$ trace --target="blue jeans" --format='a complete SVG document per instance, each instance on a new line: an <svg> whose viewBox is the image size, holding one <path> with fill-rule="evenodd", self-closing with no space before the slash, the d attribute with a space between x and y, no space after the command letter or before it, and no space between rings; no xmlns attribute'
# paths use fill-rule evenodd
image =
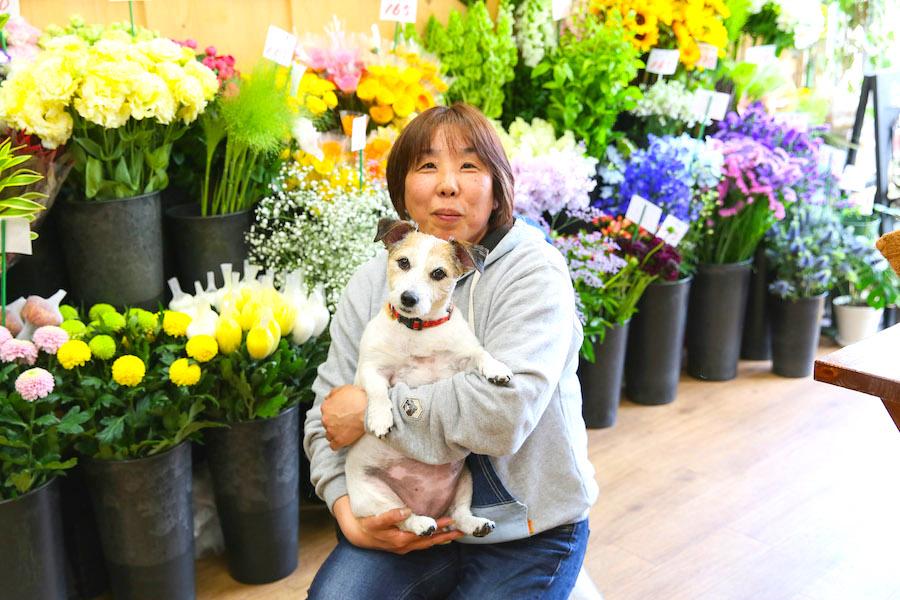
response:
<svg viewBox="0 0 900 600"><path fill-rule="evenodd" d="M317 573L309 592L309 598L315 600L375 600L443 598L459 599L500 600L533 598L550 599L567 599L574 585L582 565L589 535L588 520L561 526L523 539L493 544L466 544L456 542L406 554L402 556L383 551L358 548L350 543L338 531L338 544Z"/></svg>

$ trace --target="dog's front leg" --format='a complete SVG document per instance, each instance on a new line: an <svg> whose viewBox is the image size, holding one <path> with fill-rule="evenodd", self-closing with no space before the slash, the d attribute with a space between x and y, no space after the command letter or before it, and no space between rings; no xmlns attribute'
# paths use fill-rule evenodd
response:
<svg viewBox="0 0 900 600"><path fill-rule="evenodd" d="M383 437L389 432L393 425L392 406L388 392L389 386L389 380L377 368L370 366L361 366L356 379L356 385L364 388L367 394L368 402L366 417L366 426L369 432L379 438Z"/></svg>
<svg viewBox="0 0 900 600"><path fill-rule="evenodd" d="M464 533L476 537L483 537L492 532L495 527L495 523L488 519L474 516L471 511L471 503L473 482L471 474L467 466L463 465L457 485L453 501L448 512L454 523L452 527Z"/></svg>

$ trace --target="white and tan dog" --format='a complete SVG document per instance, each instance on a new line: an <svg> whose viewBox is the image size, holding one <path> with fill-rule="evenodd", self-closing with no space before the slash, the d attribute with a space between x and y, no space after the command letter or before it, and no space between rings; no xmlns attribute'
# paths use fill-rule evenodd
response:
<svg viewBox="0 0 900 600"><path fill-rule="evenodd" d="M351 509L357 517L371 516L405 506L413 511L398 527L420 535L432 535L436 529L436 519L446 515L451 517L455 528L469 535L482 537L494 530L494 522L471 514L472 479L464 461L443 465L429 465L407 458L378 438L386 436L394 424L388 389L400 381L413 388L468 370L477 371L494 384L506 385L512 377L510 370L484 350L462 316L451 306L452 293L458 280L474 269L481 271L486 252L482 247L452 240L446 241L417 231L412 223L382 218L376 239L384 243L388 250L387 276L389 292L388 304L368 323L361 340L355 384L365 389L368 397L367 433L350 448L345 467Z"/></svg>

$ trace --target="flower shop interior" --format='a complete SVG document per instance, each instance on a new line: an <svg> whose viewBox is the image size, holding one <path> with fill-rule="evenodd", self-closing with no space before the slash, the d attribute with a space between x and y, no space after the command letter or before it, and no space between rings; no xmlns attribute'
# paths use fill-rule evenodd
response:
<svg viewBox="0 0 900 600"><path fill-rule="evenodd" d="M125 0L1 0L0 5L0 234L2 265L0 352L0 595L3 600L116 599L274 599L303 597L337 541L335 519L313 484L304 430L319 366L329 359L332 319L354 271L384 249L375 239L380 219L398 217L386 184L390 151L406 126L431 107L467 102L488 118L510 164L516 225L536 229L567 264L571 287L544 291L573 306L584 337L577 362L584 430L560 444L586 445L599 495L589 510L590 536L571 598L644 599L900 600L900 477L900 232L900 40L894 39L900 4L892 0Z"/></svg>

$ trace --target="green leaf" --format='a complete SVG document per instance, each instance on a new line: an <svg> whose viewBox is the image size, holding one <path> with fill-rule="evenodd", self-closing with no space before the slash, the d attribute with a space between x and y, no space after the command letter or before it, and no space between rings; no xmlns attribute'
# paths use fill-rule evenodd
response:
<svg viewBox="0 0 900 600"><path fill-rule="evenodd" d="M132 180L132 175L129 170L127 162L124 157L121 157L116 165L114 176L116 182L124 184L130 188L134 188L134 184Z"/></svg>
<svg viewBox="0 0 900 600"><path fill-rule="evenodd" d="M54 461L40 463L40 468L43 470L67 470L73 467L77 464L77 458L72 458L64 462Z"/></svg>
<svg viewBox="0 0 900 600"><path fill-rule="evenodd" d="M69 435L77 435L84 431L82 425L91 418L90 412L83 412L80 407L73 407L60 421L58 432Z"/></svg>
<svg viewBox="0 0 900 600"><path fill-rule="evenodd" d="M34 420L34 424L43 427L49 427L57 424L60 422L56 415L52 413L48 413Z"/></svg>
<svg viewBox="0 0 900 600"><path fill-rule="evenodd" d="M11 474L7 480L22 494L27 493L31 488L35 478L34 474L29 471L23 471Z"/></svg>
<svg viewBox="0 0 900 600"><path fill-rule="evenodd" d="M270 418L278 415L281 409L288 400L282 393L269 398L259 404L256 410L256 416L262 418Z"/></svg>
<svg viewBox="0 0 900 600"><path fill-rule="evenodd" d="M100 443L110 445L114 445L122 436L124 432L124 427L126 415L116 417L108 417L103 419L102 423L106 427L97 433L97 438Z"/></svg>
<svg viewBox="0 0 900 600"><path fill-rule="evenodd" d="M73 136L73 138L78 145L83 149L87 156L103 160L107 158L99 144L88 138L83 136Z"/></svg>
<svg viewBox="0 0 900 600"><path fill-rule="evenodd" d="M103 172L103 167L101 162L97 159L93 157L88 157L87 160L85 174L85 193L87 198L91 199L96 197L104 189Z"/></svg>
<svg viewBox="0 0 900 600"><path fill-rule="evenodd" d="M23 441L10 439L4 436L0 436L0 446L4 446L12 448L25 449L29 449L30 445Z"/></svg>

